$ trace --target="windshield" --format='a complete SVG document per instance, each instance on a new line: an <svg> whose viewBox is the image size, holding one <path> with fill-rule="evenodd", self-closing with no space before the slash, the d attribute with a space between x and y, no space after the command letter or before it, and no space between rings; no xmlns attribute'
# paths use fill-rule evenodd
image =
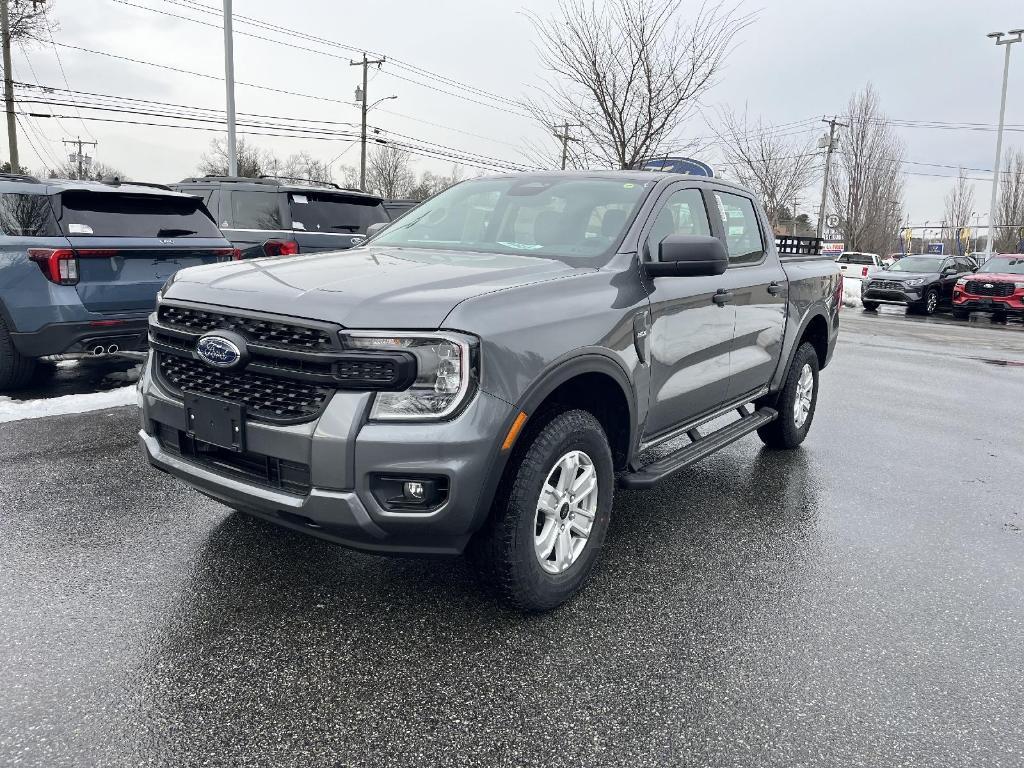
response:
<svg viewBox="0 0 1024 768"><path fill-rule="evenodd" d="M978 271L980 273L998 273L1019 274L1024 275L1024 255L1021 256L995 257L987 261Z"/></svg>
<svg viewBox="0 0 1024 768"><path fill-rule="evenodd" d="M440 248L452 250L526 255L595 263L607 255L620 239L637 206L653 183L624 177L594 178L535 176L475 180L460 184L423 203L373 240L374 244L419 248Z"/></svg>
<svg viewBox="0 0 1024 768"><path fill-rule="evenodd" d="M190 237L218 238L223 237L200 199L189 196L98 192L73 190L62 193L60 225L67 236L101 236L151 238L167 238Z"/></svg>
<svg viewBox="0 0 1024 768"><path fill-rule="evenodd" d="M375 223L386 222L390 219L380 199L308 192L293 192L288 195L293 230L339 234L346 233L366 233L367 227Z"/></svg>
<svg viewBox="0 0 1024 768"><path fill-rule="evenodd" d="M943 259L939 258L908 256L899 260L889 267L889 271L894 272L900 272L935 273L939 272Z"/></svg>

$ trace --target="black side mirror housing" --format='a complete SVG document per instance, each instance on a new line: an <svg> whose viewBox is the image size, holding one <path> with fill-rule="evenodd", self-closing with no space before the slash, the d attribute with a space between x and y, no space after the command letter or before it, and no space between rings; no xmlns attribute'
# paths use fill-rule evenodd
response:
<svg viewBox="0 0 1024 768"><path fill-rule="evenodd" d="M942 275L946 276L958 274L956 268L952 266L946 266L942 271Z"/></svg>
<svg viewBox="0 0 1024 768"><path fill-rule="evenodd" d="M371 238L389 226L391 222L379 222L369 225L366 232L367 239Z"/></svg>
<svg viewBox="0 0 1024 768"><path fill-rule="evenodd" d="M710 236L684 235L668 235L661 242L657 259L644 263L644 269L650 277L675 276L714 276L723 274L728 266L728 256L725 246L718 238Z"/></svg>

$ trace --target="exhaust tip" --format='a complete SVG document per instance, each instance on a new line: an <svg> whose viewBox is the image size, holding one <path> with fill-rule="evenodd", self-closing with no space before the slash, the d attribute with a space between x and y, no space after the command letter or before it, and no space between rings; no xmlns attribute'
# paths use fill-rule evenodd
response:
<svg viewBox="0 0 1024 768"><path fill-rule="evenodd" d="M111 344L107 349L107 354L111 355L116 354L119 350L119 346L116 344Z"/></svg>
<svg viewBox="0 0 1024 768"><path fill-rule="evenodd" d="M93 348L92 353L95 356L100 356L106 353L106 348L101 345L98 345Z"/></svg>

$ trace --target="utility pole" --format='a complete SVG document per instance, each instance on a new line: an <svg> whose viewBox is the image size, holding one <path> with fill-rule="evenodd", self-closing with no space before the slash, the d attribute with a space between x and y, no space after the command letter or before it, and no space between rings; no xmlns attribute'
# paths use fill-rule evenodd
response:
<svg viewBox="0 0 1024 768"><path fill-rule="evenodd" d="M556 133L553 135L562 142L561 169L565 171L567 163L567 156L568 142L573 141L581 141L569 135L569 123L565 122L562 127L562 134Z"/></svg>
<svg viewBox="0 0 1024 768"><path fill-rule="evenodd" d="M95 148L99 144L95 141L83 141L79 136L74 139L63 139L65 145L69 144L77 147L77 151L69 157L73 162L77 162L77 179L81 180L85 178L84 173L85 169L91 166L91 157L83 154L83 145L90 145Z"/></svg>
<svg viewBox="0 0 1024 768"><path fill-rule="evenodd" d="M361 61L350 61L350 66L362 66L362 87L361 92L357 87L356 100L361 102L361 147L360 170L360 190L366 191L366 163L367 122L368 100L368 66L374 64L379 67L386 61L385 57L370 61L364 51Z"/></svg>
<svg viewBox="0 0 1024 768"><path fill-rule="evenodd" d="M1012 45L1024 41L1024 29L1015 29L1006 34L999 32L990 33L987 37L994 38L996 44L1005 46L1000 109L997 136L995 161L993 169L993 177L989 211L989 221L986 253L994 253L995 230L996 224L995 218L999 183L1001 171L1001 154L1005 114L1010 53ZM1007 34L1016 36L1009 38Z"/></svg>
<svg viewBox="0 0 1024 768"><path fill-rule="evenodd" d="M223 14L226 98L227 136L228 175L233 177L238 175L237 160L236 125L234 83L233 48L232 7L232 0L223 0Z"/></svg>
<svg viewBox="0 0 1024 768"><path fill-rule="evenodd" d="M822 122L827 122L829 126L822 192L817 225L817 237L822 239L830 172L830 168L832 155L835 144L835 130L837 126L842 127L847 127L847 124L838 122L837 118L835 117L829 120L823 119ZM823 144L819 142L819 148Z"/></svg>
<svg viewBox="0 0 1024 768"><path fill-rule="evenodd" d="M11 39L9 23L9 0L0 0L0 35L2 35L2 58L4 74L4 96L8 133L11 173L20 173L20 167L17 142L17 127L14 104L11 56Z"/></svg>

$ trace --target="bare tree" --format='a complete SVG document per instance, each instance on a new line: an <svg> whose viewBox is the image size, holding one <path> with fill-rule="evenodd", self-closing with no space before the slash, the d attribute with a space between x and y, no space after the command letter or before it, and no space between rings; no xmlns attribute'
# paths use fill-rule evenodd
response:
<svg viewBox="0 0 1024 768"><path fill-rule="evenodd" d="M1000 189L995 219L999 228L996 232L995 248L1000 252L1014 252L1018 250L1019 244L1024 238L1024 151L1017 149L1009 152L1004 170L1000 178Z"/></svg>
<svg viewBox="0 0 1024 768"><path fill-rule="evenodd" d="M721 136L723 141L722 150L727 165L737 181L752 189L760 196L773 227L780 225L784 211L792 223L791 208L797 195L808 186L816 173L816 154L810 141L795 139L780 134L776 129L760 120L751 123L746 111L740 116L727 108L721 112L722 127Z"/></svg>
<svg viewBox="0 0 1024 768"><path fill-rule="evenodd" d="M111 181L109 180L129 181L130 177L112 166L97 162L92 162L89 167L84 169L81 178L78 174L78 163L69 161L47 171L49 178L80 180Z"/></svg>
<svg viewBox="0 0 1024 768"><path fill-rule="evenodd" d="M409 190L408 197L418 200L423 200L436 194L456 184L462 180L464 174L461 166L453 164L451 173L447 175L434 173L430 171L424 171L417 182Z"/></svg>
<svg viewBox="0 0 1024 768"><path fill-rule="evenodd" d="M950 253L958 253L958 236L960 229L968 226L974 206L974 188L961 169L955 183L945 197L944 217L946 250Z"/></svg>
<svg viewBox="0 0 1024 768"><path fill-rule="evenodd" d="M295 179L299 179L321 184L333 182L333 175L327 163L314 158L306 152L301 152L289 156L279 168L275 168L274 174Z"/></svg>
<svg viewBox="0 0 1024 768"><path fill-rule="evenodd" d="M869 83L863 91L852 96L848 104L847 127L841 129L839 136L840 144L835 156L837 160L829 191L834 210L839 214L845 245L848 250L884 253L893 247L902 217L903 183L901 168L903 146L881 112L878 95Z"/></svg>
<svg viewBox="0 0 1024 768"><path fill-rule="evenodd" d="M274 168L280 167L280 161L270 152L251 144L244 138L238 138L236 145L237 169L239 177L255 177L271 174ZM199 172L204 175L227 176L229 167L227 146L225 139L219 137L212 140L209 152L203 155L199 167Z"/></svg>
<svg viewBox="0 0 1024 768"><path fill-rule="evenodd" d="M359 169L353 166L343 165L338 168L341 175L341 186L351 189L359 189Z"/></svg>
<svg viewBox="0 0 1024 768"><path fill-rule="evenodd" d="M406 197L416 180L411 166L409 153L389 145L377 145L368 156L366 180L367 190L389 199Z"/></svg>
<svg viewBox="0 0 1024 768"><path fill-rule="evenodd" d="M679 139L679 131L696 110L701 96L713 85L737 34L752 22L754 16L739 13L737 4L704 3L685 14L689 22L683 23L680 0L580 0L560 0L555 16L545 19L529 14L539 39L537 44L541 61L551 74L527 107L550 136L561 132L567 121L580 139L569 144L570 166L626 168L663 153Z"/></svg>
<svg viewBox="0 0 1024 768"><path fill-rule="evenodd" d="M57 30L58 26L53 14L53 2L34 2L30 0L13 0L9 7L9 28L12 41L23 43L49 41L50 34Z"/></svg>

